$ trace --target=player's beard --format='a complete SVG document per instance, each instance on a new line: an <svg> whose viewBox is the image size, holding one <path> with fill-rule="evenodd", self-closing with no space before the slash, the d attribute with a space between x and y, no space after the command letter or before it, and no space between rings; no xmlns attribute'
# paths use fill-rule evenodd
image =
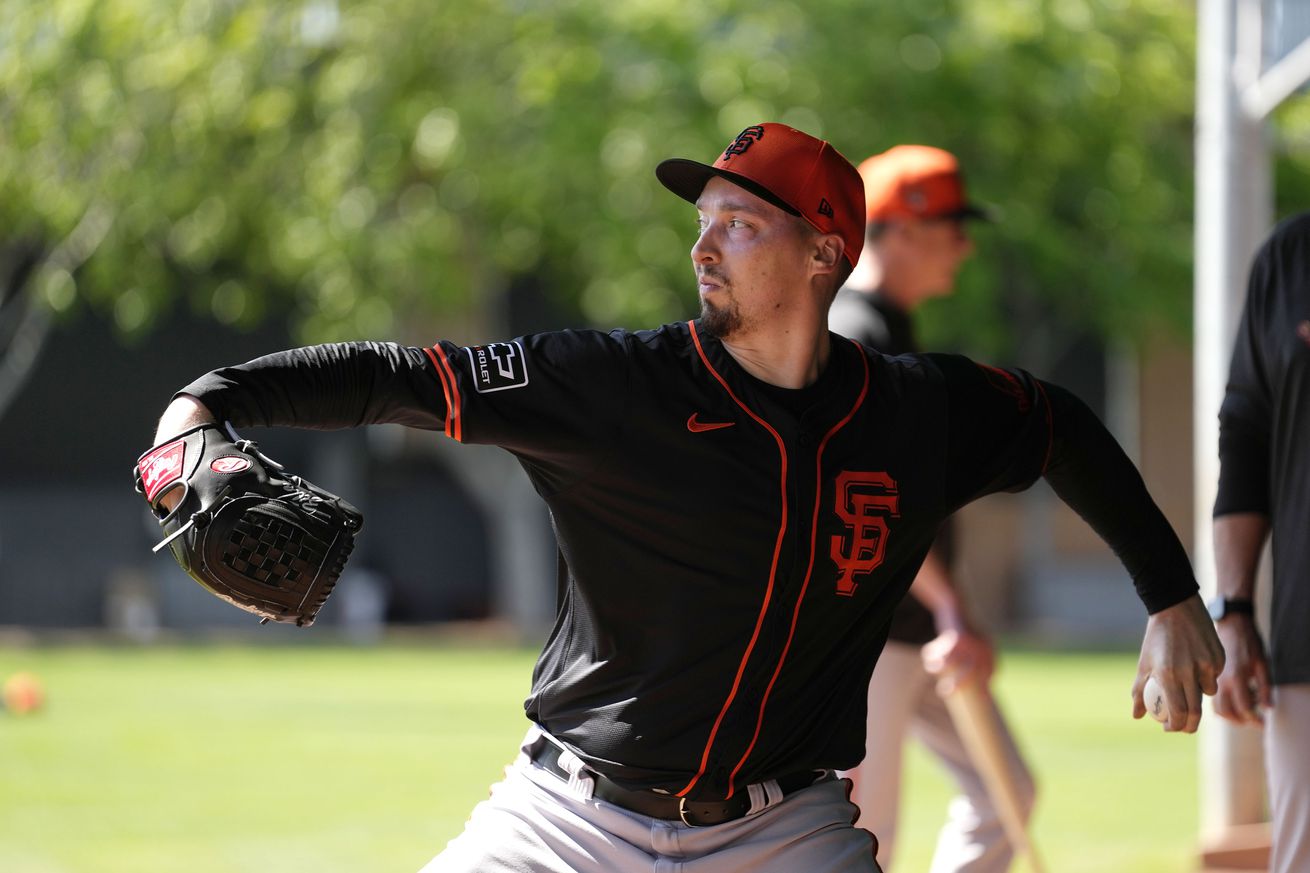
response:
<svg viewBox="0 0 1310 873"><path fill-rule="evenodd" d="M701 325L709 335L721 339L728 337L742 328L742 318L737 302L734 298L730 298L723 304L711 303L708 299L702 298L701 303Z"/></svg>
<svg viewBox="0 0 1310 873"><path fill-rule="evenodd" d="M717 294L724 299L719 303L711 302L708 296L701 295L701 325L709 335L723 340L743 328L743 320L737 300L721 275L710 266L698 271L698 277L702 274L723 283Z"/></svg>

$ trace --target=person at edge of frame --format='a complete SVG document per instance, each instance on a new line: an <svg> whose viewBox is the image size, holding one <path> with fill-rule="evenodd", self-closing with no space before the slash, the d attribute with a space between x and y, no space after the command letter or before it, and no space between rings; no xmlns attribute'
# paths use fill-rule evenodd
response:
<svg viewBox="0 0 1310 873"><path fill-rule="evenodd" d="M1280 222L1265 240L1251 265L1246 299L1232 354L1229 378L1219 416L1219 480L1213 512L1216 595L1208 604L1227 657L1214 702L1214 713L1235 723L1262 726L1271 828L1270 873L1301 873L1310 869L1310 537L1310 274L1310 212L1301 212ZM1266 648L1255 618L1254 600L1258 567L1265 542L1272 539L1271 620Z"/></svg>

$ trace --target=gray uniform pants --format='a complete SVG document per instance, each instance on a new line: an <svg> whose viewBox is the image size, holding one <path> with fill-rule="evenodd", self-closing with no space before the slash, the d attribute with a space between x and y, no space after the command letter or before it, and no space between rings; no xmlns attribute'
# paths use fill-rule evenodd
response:
<svg viewBox="0 0 1310 873"><path fill-rule="evenodd" d="M851 798L861 809L857 824L873 832L879 841L878 862L887 870L891 871L900 799L903 748L906 735L913 733L949 771L960 792L949 804L947 821L941 829L930 873L1001 873L1009 869L1013 853L981 777L971 761L942 698L935 692L935 678L923 668L919 646L889 641L878 660L869 689L869 713L866 742L866 756L857 769L844 774L855 782ZM1035 794L1032 777L1002 717L998 720L1007 763L1020 792L1024 818L1030 814Z"/></svg>
<svg viewBox="0 0 1310 873"><path fill-rule="evenodd" d="M1272 827L1272 847L1270 873L1303 873L1310 870L1310 684L1286 684L1273 687L1273 708L1265 713L1265 749Z"/></svg>
<svg viewBox="0 0 1310 873"><path fill-rule="evenodd" d="M874 859L874 842L867 832L852 825L857 811L847 798L848 784L842 780L823 781L779 800L760 791L760 808L740 819L720 825L699 828L640 815L592 797L585 772L568 781L532 764L522 752L501 781L492 787L490 798L475 807L462 833L419 873L799 873L880 873ZM537 735L530 731L525 748Z"/></svg>

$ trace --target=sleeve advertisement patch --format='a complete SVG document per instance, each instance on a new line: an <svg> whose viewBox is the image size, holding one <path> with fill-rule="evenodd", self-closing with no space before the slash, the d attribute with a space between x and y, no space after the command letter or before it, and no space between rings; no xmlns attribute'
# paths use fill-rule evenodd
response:
<svg viewBox="0 0 1310 873"><path fill-rule="evenodd" d="M527 386L529 380L523 350L518 340L465 348L469 359L475 388L478 393L488 393Z"/></svg>

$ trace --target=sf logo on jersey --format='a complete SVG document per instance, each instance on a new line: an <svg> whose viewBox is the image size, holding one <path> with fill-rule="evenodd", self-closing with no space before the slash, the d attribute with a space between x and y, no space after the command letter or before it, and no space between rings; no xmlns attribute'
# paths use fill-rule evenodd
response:
<svg viewBox="0 0 1310 873"><path fill-rule="evenodd" d="M473 372L475 389L480 393L487 393L526 386L528 382L528 374L522 348L518 341L493 343L483 346L473 346L465 349Z"/></svg>
<svg viewBox="0 0 1310 873"><path fill-rule="evenodd" d="M856 577L870 573L884 561L889 530L887 519L899 517L899 494L896 482L887 473L842 471L835 482L836 513L847 528L847 532L831 537L831 556L838 569L836 590L839 595L853 596L858 586Z"/></svg>

